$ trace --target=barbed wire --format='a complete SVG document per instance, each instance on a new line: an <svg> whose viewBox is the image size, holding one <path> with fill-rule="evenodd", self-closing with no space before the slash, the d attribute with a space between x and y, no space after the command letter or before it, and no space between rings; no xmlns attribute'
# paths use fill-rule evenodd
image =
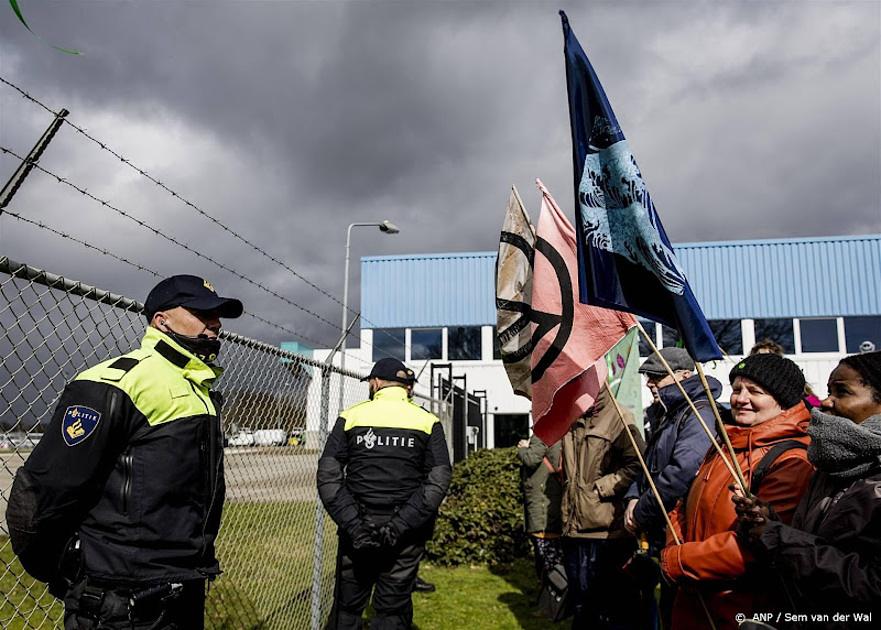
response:
<svg viewBox="0 0 881 630"><path fill-rule="evenodd" d="M141 168L86 131L65 117L62 121L79 133L161 188L193 209L245 244L284 269L336 303L343 306L350 313L361 318L362 322L371 326L374 333L380 333L395 343L399 341L385 329L379 327L359 312L345 304L336 297L306 278L282 261L271 255L218 220ZM22 88L0 75L0 82L18 92L21 96L54 116L56 112ZM344 326L333 324L317 315L312 314L337 330L343 332ZM34 164L37 168L58 179L60 183L68 183L56 175L49 173L38 164ZM370 347L374 345L357 338L358 343ZM119 212L119 210L92 196L97 201ZM83 194L89 195L82 189L72 186ZM161 236L162 234L148 226L144 226ZM341 351L346 357L350 356L346 350ZM354 334L349 330L347 336ZM10 154L15 155L12 151L6 150ZM252 283L251 279L243 278ZM311 314L308 309L302 309ZM273 295L279 296L270 290ZM231 274L237 272L230 270ZM304 308L294 304L298 308ZM190 249L194 253L198 253Z"/></svg>
<svg viewBox="0 0 881 630"><path fill-rule="evenodd" d="M212 257L202 253L174 237L164 233L155 227L107 201L96 196L80 186L42 166L37 162L32 162L34 168L55 179L59 182L75 190L86 197L113 211L163 239L176 245L232 274L324 323L336 330L341 330L339 325L328 320L322 316L282 295L258 281L251 278L217 260ZM4 146L0 146L0 152L6 153L22 160L26 159L14 151Z"/></svg>
<svg viewBox="0 0 881 630"><path fill-rule="evenodd" d="M93 136L84 129L65 117L63 122L138 173L165 191L173 197L179 200L235 238L263 256L280 266L315 290L332 300L339 305L345 307L348 312L354 315L360 315L356 310L345 304L335 296L313 282L292 268L288 264L267 252L186 198L169 187L161 181L113 149L106 143ZM52 109L17 85L0 76L0 81L18 92L21 96L37 105L49 113L57 115ZM374 323L361 316L363 322L373 325L375 330L383 330L375 327Z"/></svg>
<svg viewBox="0 0 881 630"><path fill-rule="evenodd" d="M50 232L64 239L69 240L89 249L93 250L141 271L149 273L156 277L163 278L163 274L104 248L78 238L70 234L57 229L41 221L29 219L6 207L4 213L22 222ZM327 345L315 339L249 311L245 311L243 314L262 323L294 336L318 348ZM355 360L365 364L369 363L359 357L349 355Z"/></svg>

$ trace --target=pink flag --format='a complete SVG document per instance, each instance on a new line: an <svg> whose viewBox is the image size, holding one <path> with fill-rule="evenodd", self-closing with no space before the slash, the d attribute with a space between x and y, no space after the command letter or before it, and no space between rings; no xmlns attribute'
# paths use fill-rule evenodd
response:
<svg viewBox="0 0 881 630"><path fill-rule="evenodd" d="M531 359L534 431L546 444L554 444L567 432L572 422L590 408L606 378L605 354L636 324L631 314L581 304L578 297L576 240L574 229L541 181L535 180L543 197L537 229L532 294L532 327L535 344Z"/></svg>

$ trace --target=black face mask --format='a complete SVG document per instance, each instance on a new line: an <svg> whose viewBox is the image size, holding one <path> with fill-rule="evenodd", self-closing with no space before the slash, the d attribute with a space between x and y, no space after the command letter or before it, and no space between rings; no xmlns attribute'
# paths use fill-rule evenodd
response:
<svg viewBox="0 0 881 630"><path fill-rule="evenodd" d="M170 337L180 345L191 352L202 361L209 364L216 360L221 348L221 342L219 338L211 338L204 334L200 334L196 336L187 336L175 332L166 324L167 331L165 331Z"/></svg>

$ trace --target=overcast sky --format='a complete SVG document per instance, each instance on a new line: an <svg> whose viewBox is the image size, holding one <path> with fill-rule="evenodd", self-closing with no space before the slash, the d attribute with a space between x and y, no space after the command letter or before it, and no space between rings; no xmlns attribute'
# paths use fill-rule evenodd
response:
<svg viewBox="0 0 881 630"><path fill-rule="evenodd" d="M350 222L390 219L402 229L395 237L361 227L353 236L350 301L357 310L360 255L495 250L509 189L515 183L536 221L539 197L532 181L541 178L573 219L572 167L559 9L564 7L604 86L640 166L672 241L881 233L881 2L850 2L425 2L365 0L357 2L118 2L20 2L37 39L19 23L5 1L0 4L0 74L54 109L69 108L69 119L340 300L342 296L345 231ZM341 306L235 239L65 125L42 158L41 165L336 324ZM328 346L337 339L332 327L173 245L41 173L33 172L8 209L120 254L165 275L190 272L210 277L221 293L241 296L248 310ZM4 215L0 219L0 254L142 300L156 278ZM0 84L0 145L25 155L52 119L48 113ZM273 343L286 336L245 317L231 328ZM4 182L18 162L2 155L0 177ZM63 55L48 44L78 49L82 56Z"/></svg>

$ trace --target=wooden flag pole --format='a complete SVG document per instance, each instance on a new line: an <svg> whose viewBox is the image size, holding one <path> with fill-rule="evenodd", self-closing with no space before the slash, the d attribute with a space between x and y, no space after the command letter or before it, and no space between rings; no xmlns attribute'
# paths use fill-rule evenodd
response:
<svg viewBox="0 0 881 630"><path fill-rule="evenodd" d="M647 481L660 508L666 522L668 528L677 546L681 545L682 542L677 534L657 488L652 477L639 447L630 429L623 411L616 397L606 381L604 385L608 392L612 400L625 432L626 432L637 455L641 466ZM698 592L699 599L707 618L711 630L717 630L711 614L704 600L702 593Z"/></svg>
<svg viewBox="0 0 881 630"><path fill-rule="evenodd" d="M734 467L725 454L715 436L699 413L694 403L685 391L680 381L676 379L673 371L656 346L638 320L635 322L641 333L668 373L673 379L675 384L684 397L691 410L710 439L713 446L719 454L732 477L737 480L743 490L745 495L748 494L745 483L737 465L737 461L732 452L732 458ZM712 394L708 397L712 398Z"/></svg>
<svg viewBox="0 0 881 630"><path fill-rule="evenodd" d="M680 546L681 542L673 526L658 490L651 475L640 449L626 422L626 418L620 405L607 382L605 386L612 400L625 431L630 439L632 445L638 457L642 469L648 483L659 506L667 524L674 538L675 544Z"/></svg>
<svg viewBox="0 0 881 630"><path fill-rule="evenodd" d="M738 480L745 493L747 492L747 486L745 479L736 458L735 452L729 436L722 420L708 383L707 379L702 366L699 362L695 362L698 375L711 403L711 408L713 412L721 435L731 456L738 474Z"/></svg>

